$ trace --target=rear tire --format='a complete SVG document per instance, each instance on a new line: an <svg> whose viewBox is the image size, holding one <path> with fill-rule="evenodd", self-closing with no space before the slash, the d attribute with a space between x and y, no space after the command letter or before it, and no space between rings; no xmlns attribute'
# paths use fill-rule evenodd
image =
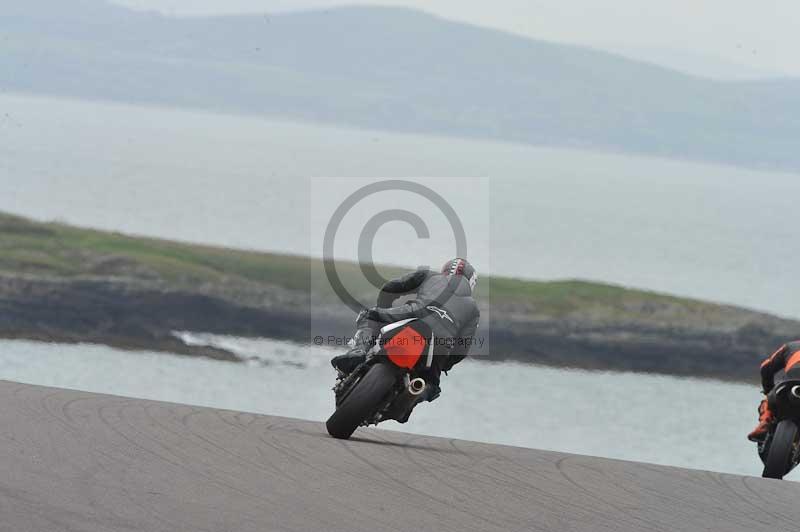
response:
<svg viewBox="0 0 800 532"><path fill-rule="evenodd" d="M396 383L397 376L395 368L386 363L378 363L372 366L326 422L327 431L332 437L340 439L348 439L363 421L374 415L380 404Z"/></svg>
<svg viewBox="0 0 800 532"><path fill-rule="evenodd" d="M781 421L778 425L773 436L766 460L762 476L763 478L781 479L789 472L791 465L791 461L794 450L794 444L798 435L798 428L796 423L791 420L787 419Z"/></svg>

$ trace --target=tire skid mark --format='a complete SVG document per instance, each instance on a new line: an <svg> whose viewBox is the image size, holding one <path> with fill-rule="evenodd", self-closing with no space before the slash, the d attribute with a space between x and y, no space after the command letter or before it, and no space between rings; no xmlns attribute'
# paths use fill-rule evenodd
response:
<svg viewBox="0 0 800 532"><path fill-rule="evenodd" d="M453 530L515 530L590 532L677 531L773 532L798 528L800 491L796 484L650 465L369 429L360 431L351 442L329 439L320 423L0 382L0 415L3 423L0 471L7 473L0 481L0 529L12 531L67 530L101 532L134 529L152 532L262 530Z"/></svg>
<svg viewBox="0 0 800 532"><path fill-rule="evenodd" d="M483 501L481 497L472 492L468 492L462 489L449 479L456 476L463 477L463 469L457 464L448 464L442 469L438 469L440 474L435 474L438 468L433 467L428 463L423 463L412 455L414 451L407 447L403 447L403 454L412 463L418 466L420 470L424 472L451 490L463 496L465 500L460 502L465 505L470 502L474 505L489 506L488 510L500 514L498 517L503 518L502 514ZM419 438L411 437L404 442L409 444ZM537 525L535 528L544 532L549 532L546 528L542 528ZM504 528L508 528L510 524L504 521L502 524ZM473 471L477 470L477 466L474 463L470 470ZM520 524L515 522L513 525L517 526ZM449 476L448 473L454 473Z"/></svg>
<svg viewBox="0 0 800 532"><path fill-rule="evenodd" d="M628 517L631 521L640 523L641 530L647 529L656 532L671 532L671 529L660 527L656 528L642 518L634 514L629 510L606 500L595 494L595 492L585 487L566 473L564 469L564 463L576 457L564 456L555 462L556 468L567 481L576 488L587 495L592 499L606 505L622 515Z"/></svg>
<svg viewBox="0 0 800 532"><path fill-rule="evenodd" d="M542 506L546 502L550 502L556 507L563 507L569 510L569 515L581 515L596 522L599 518L607 523L606 527L614 530L617 520L601 515L590 509L578 498L555 493L537 485L531 478L541 478L541 484L557 489L557 479L568 485L569 483L555 468L547 471L557 478L545 478L549 475L544 475L542 470L531 472L522 480L510 472L501 470L491 464L487 464L488 471L481 474L489 478L495 478L499 477L506 482L511 481L523 490L528 496L522 499L529 499L532 491L539 495L535 498ZM497 460L515 466L514 470L522 472L526 469L523 464L506 459L502 460ZM553 467L553 462L547 462L547 465L542 467ZM496 473L496 477L488 472Z"/></svg>
<svg viewBox="0 0 800 532"><path fill-rule="evenodd" d="M682 476L687 477L687 482L695 483L691 475L700 474L701 477L707 478L720 487L741 501L754 508L755 513L747 516L749 520L749 525L753 525L762 524L763 506L759 506L755 504L729 485L723 479L723 474L708 471L692 470L680 470ZM665 466L659 466L651 464L637 464L639 468L645 470L661 475L665 474ZM796 527L797 518L785 517L772 513L772 515L782 518L786 523ZM747 490L751 491L748 484L748 477L738 477L738 481L742 483ZM757 496L766 503L771 502L763 498L763 494L756 492L752 492ZM724 516L729 517L729 510L725 510ZM676 471L669 471L674 476ZM686 502L682 499L676 499L682 502ZM786 488L790 487L787 483Z"/></svg>
<svg viewBox="0 0 800 532"><path fill-rule="evenodd" d="M183 425L191 436L207 444L209 449L223 456L226 456L232 459L240 465L247 466L264 473L273 473L281 475L288 480L294 480L284 474L279 470L274 468L267 469L264 464L245 457L233 452L229 449L192 430L189 425ZM180 438L184 433L175 431L150 416L148 410L146 410L150 419L155 423ZM181 417L181 420L187 420L195 414L200 414L203 412L195 411L190 414Z"/></svg>
<svg viewBox="0 0 800 532"><path fill-rule="evenodd" d="M674 495L680 490L673 490L673 493L668 494L651 486L652 482L642 483L619 481L615 481L615 479L608 470L599 470L586 465L585 467L591 470L598 474L608 478L610 483L616 486L621 490L635 497L647 494L662 503L658 505L650 505L651 512L656 512L653 508L667 508L663 510L657 512L663 514L663 518L671 519L670 509L680 505L686 505L696 510L697 501L690 496L686 497L681 497ZM703 512L707 515L711 514L713 509L717 511L713 512L720 517L730 520L733 518L730 514L728 509L715 509L708 506L703 506ZM661 476L665 476L665 470L653 467L643 468ZM735 518L741 525L741 515L737 514ZM694 484L689 477L685 481ZM749 519L748 526L754 523ZM675 479L672 475L671 479Z"/></svg>
<svg viewBox="0 0 800 532"><path fill-rule="evenodd" d="M59 394L55 393L42 396L40 396L42 407L52 417L51 421L56 420L62 425L67 425L63 421L46 408L43 402ZM122 485L102 483L96 480L93 484L94 487L101 487L105 486L109 488L118 489L127 495L131 492ZM112 455L108 452L92 448L91 452L96 453L106 458L111 462L115 463L120 461L120 457ZM174 529L175 523L164 519L160 516L153 513L154 518L166 525L170 525L167 529ZM93 400L101 402L101 399L90 397L80 397L67 403L74 403L80 400L90 401ZM86 436L78 432L76 441L86 441ZM145 510L149 510L145 507L135 502L132 496L129 502ZM97 502L90 498L87 503L93 507L97 508ZM107 510L101 513L116 518L116 514ZM106 472L109 470L100 464L100 470ZM106 397L106 403L108 402Z"/></svg>
<svg viewBox="0 0 800 532"><path fill-rule="evenodd" d="M765 497L763 493L755 490L750 486L750 478L746 477L742 477L738 480L746 490L761 500L764 504L760 505L755 504L750 501L750 505L757 509L758 513L755 515L758 515L764 512L764 508L774 504L774 500L770 500ZM798 516L790 516L775 512L770 512L770 514L778 517L786 524L792 528L796 528L798 525ZM782 482L782 489L792 489L794 486L790 488L786 482ZM747 500L747 498L740 495L742 500ZM798 499L800 499L800 493L798 493ZM762 479L753 479L757 481Z"/></svg>
<svg viewBox="0 0 800 532"><path fill-rule="evenodd" d="M165 462L179 469L185 469L182 465L174 463L169 460L164 458L130 438L119 430L105 418L105 411L112 408L116 410L121 411L126 405L126 401L119 404L105 404L98 409L98 419L115 434L134 448L144 452L157 458L157 460ZM183 526L183 524L173 522L164 516L158 514L154 508L151 506L147 508L148 513L155 515L160 520L169 524L175 530L180 530L179 526ZM215 532L213 529L205 528L205 532ZM127 403L137 403L134 400ZM120 415L120 422L124 417Z"/></svg>
<svg viewBox="0 0 800 532"><path fill-rule="evenodd" d="M321 466L311 462L293 447L276 442L274 438L270 441L266 440L262 435L258 438L266 445L284 456L293 460L298 464L302 466L322 474L326 474L333 472L339 475L345 475L357 481L364 479L357 473L331 465L325 465ZM387 488L392 486L384 481L386 480L379 475L368 477L373 481L385 484Z"/></svg>
<svg viewBox="0 0 800 532"><path fill-rule="evenodd" d="M704 472L707 477L716 485L724 489L728 493L744 504L752 509L752 513L743 516L748 522L741 524L751 526L763 521L763 514L762 516L763 507L759 506L749 499L745 497L735 489L730 486L723 480L719 474L711 472ZM776 518L780 522L791 527L797 524L796 520L788 518L782 515L772 512L770 516Z"/></svg>
<svg viewBox="0 0 800 532"><path fill-rule="evenodd" d="M317 472L326 475L332 472L339 476L349 477L356 481L362 481L364 478L355 473L346 469L344 470L330 466L324 469L308 462L301 453L297 453L294 449L265 440L262 435L258 439L269 448L278 453L294 460L300 465ZM374 519L375 516L373 510L369 508L350 508L354 511L367 519ZM265 458L273 458L273 456L267 454L263 448L259 446L259 450ZM396 528L393 523L388 523L395 531L402 532L405 528ZM328 492L322 491L328 500L336 500L326 493ZM371 480L380 482L381 478L371 478ZM290 479L296 483L299 480L293 477Z"/></svg>
<svg viewBox="0 0 800 532"><path fill-rule="evenodd" d="M292 459L294 463L299 464L322 474L328 474L331 468L323 469L311 463L300 453L294 448L278 444L274 440L270 441L266 440L263 435L259 435L258 438L260 442L282 455ZM276 433L305 433L293 426L289 430L280 424L270 424L265 427L265 432ZM289 481L295 483L303 480L289 475L288 473L273 466L276 472ZM369 509L365 509L355 508L354 511L359 514L368 519L374 518L374 513ZM349 471L334 470L340 476L348 476L356 480L363 480L362 477ZM333 497L323 490L315 490L316 493L321 495L327 499L333 501ZM256 447L261 456L268 459L273 457L268 454L262 447ZM397 528L398 532L402 531L402 528Z"/></svg>
<svg viewBox="0 0 800 532"><path fill-rule="evenodd" d="M263 497L245 490L217 476L212 474L212 472L219 469L212 466L209 472L203 472L185 465L181 464L182 468L199 475L215 483L253 498L261 502L265 502ZM145 417L152 422L154 426L160 427L164 431L176 436L178 440L183 439L184 433L176 431L170 427L158 421L159 420L151 415L151 408L156 408L161 405L146 404L142 407L142 411ZM169 455L182 462L185 460L191 463L193 457L184 455L169 449L152 437L151 440L161 447L165 449L166 454L163 456Z"/></svg>
<svg viewBox="0 0 800 532"><path fill-rule="evenodd" d="M573 502L571 498L566 498L553 493L541 487L527 479L521 480L509 472L502 471L490 465L487 468L489 472L496 473L497 476L484 472L484 476L505 482L509 482L514 484L520 488L526 490L529 499L531 491L538 493L540 497L536 500L543 498L556 505L565 507L578 514L584 514L588 516L594 515L594 513L586 509L585 505L578 502ZM553 481L547 481L546 484L551 485Z"/></svg>
<svg viewBox="0 0 800 532"><path fill-rule="evenodd" d="M348 446L344 445L345 449L358 459L403 487L422 497L426 500L430 499L445 505L451 504L451 502L415 487L391 474L382 467L372 462L355 452ZM471 517L484 523L496 529L496 524L482 516L472 511L462 508L463 512Z"/></svg>
<svg viewBox="0 0 800 532"><path fill-rule="evenodd" d="M214 484L218 484L222 486L238 493L243 496L259 502L263 502L263 498L240 489L236 486L228 485L209 475L191 468L175 459L177 458L168 448L162 453L145 446L140 442L134 439L116 428L113 424L109 422L105 414L109 407L101 407L99 414L108 427L125 441L134 447L152 456L159 461L165 462L179 470L183 470L191 475L202 478ZM147 435L136 430L135 427L128 425L136 434ZM164 445L151 438L150 440L156 443L158 447L164 448ZM125 407L119 409L120 413L124 413ZM132 407L137 407L135 403ZM120 416L121 421L124 416Z"/></svg>

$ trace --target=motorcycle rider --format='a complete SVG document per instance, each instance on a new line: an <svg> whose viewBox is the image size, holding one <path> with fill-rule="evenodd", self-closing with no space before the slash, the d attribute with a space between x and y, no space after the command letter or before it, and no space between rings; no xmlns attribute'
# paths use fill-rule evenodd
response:
<svg viewBox="0 0 800 532"><path fill-rule="evenodd" d="M781 347L761 364L761 375L763 392L766 396L775 386L774 376L783 369L787 379L800 379L800 339L786 344ZM759 422L755 429L747 436L750 441L758 442L764 438L774 420L774 416L769 407L768 401L765 397L761 402L758 408L759 416Z"/></svg>
<svg viewBox="0 0 800 532"><path fill-rule="evenodd" d="M356 323L357 329L353 339L354 345L350 351L331 360L332 365L343 374L348 374L364 361L368 352L376 340L382 326L409 318L418 318L430 327L436 339L434 350L437 362L430 372L429 382L432 386L428 401L438 396L440 371L448 371L457 363L467 356L479 323L480 313L473 296L478 276L474 267L464 258L455 258L445 263L439 273L422 269L410 273L400 278L387 282L381 289L376 306L359 313ZM414 293L415 297L396 307L391 307L399 297Z"/></svg>

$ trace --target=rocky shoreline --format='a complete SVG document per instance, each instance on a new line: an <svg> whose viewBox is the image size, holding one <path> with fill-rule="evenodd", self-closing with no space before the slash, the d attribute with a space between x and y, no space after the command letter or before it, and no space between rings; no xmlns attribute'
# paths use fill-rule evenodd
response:
<svg viewBox="0 0 800 532"><path fill-rule="evenodd" d="M233 361L242 360L234 353L211 347L188 345L174 334L178 331L272 338L310 344L317 337L342 339L353 333L354 314L330 290L320 261L307 257L238 250L125 235L55 223L43 223L0 212L0 338L76 343L100 343L131 350L153 350ZM474 356L494 360L602 370L638 371L750 381L757 379L759 361L782 343L797 337L800 323L740 308L599 283L575 280L537 281L484 276L476 292L482 315L479 345L473 349ZM337 262L335 267L355 296L364 302L375 297L375 288L365 281L357 263ZM403 269L383 267L387 276L403 274Z"/></svg>
<svg viewBox="0 0 800 532"><path fill-rule="evenodd" d="M68 280L43 277L0 275L0 337L56 342L78 342L99 343L125 349L162 351L232 361L240 360L236 354L217 348L185 345L173 331L191 331L252 337L264 337L308 343L315 336L345 336L352 333L353 313L329 302L313 301L309 293L251 286L247 296L212 285L175 289L158 280L89 277ZM640 371L744 381L756 379L759 359L789 338L794 322L731 307L731 321L723 326L716 324L669 323L601 320L575 314L558 318L538 316L535 308L524 309L501 304L483 308L488 321L479 332L486 343L473 354L494 361L511 361L598 370Z"/></svg>

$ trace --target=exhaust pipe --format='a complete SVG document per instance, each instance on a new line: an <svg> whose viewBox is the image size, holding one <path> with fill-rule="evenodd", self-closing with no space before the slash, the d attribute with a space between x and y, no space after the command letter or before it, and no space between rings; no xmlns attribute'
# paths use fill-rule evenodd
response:
<svg viewBox="0 0 800 532"><path fill-rule="evenodd" d="M427 388L425 380L421 378L416 378L410 381L408 373L404 376L405 382L405 390L401 392L393 403L389 418L394 419L401 423L405 423L414 407L418 403L423 400L423 394Z"/></svg>
<svg viewBox="0 0 800 532"><path fill-rule="evenodd" d="M796 385L791 388L791 393L795 398L800 399L800 385Z"/></svg>
<svg viewBox="0 0 800 532"><path fill-rule="evenodd" d="M408 392L413 396L417 396L421 394L425 391L426 386L426 382L421 378L416 378L411 380L408 386Z"/></svg>

